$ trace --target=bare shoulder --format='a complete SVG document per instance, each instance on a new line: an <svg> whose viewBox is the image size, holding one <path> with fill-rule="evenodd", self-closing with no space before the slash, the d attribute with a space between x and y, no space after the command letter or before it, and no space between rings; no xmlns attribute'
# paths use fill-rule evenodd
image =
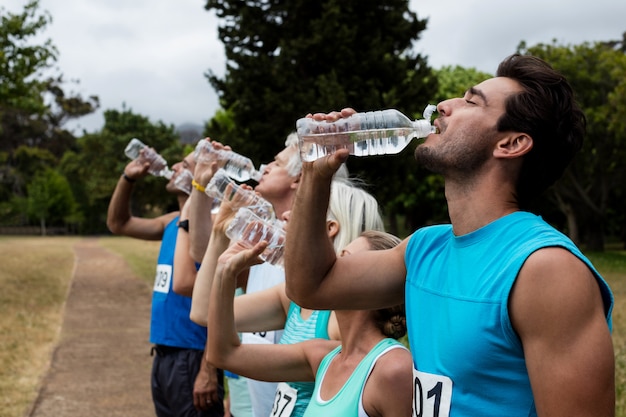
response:
<svg viewBox="0 0 626 417"><path fill-rule="evenodd" d="M401 348L395 348L390 350L380 357L377 362L372 375L378 383L384 384L388 384L392 387L398 384L402 384L402 381L411 380L413 367L411 354L407 349Z"/></svg>
<svg viewBox="0 0 626 417"><path fill-rule="evenodd" d="M372 417L379 416L399 416L406 417L411 416L413 387L412 380L412 360L410 352L406 349L396 348L390 350L378 359L364 389L363 398L363 403L366 413ZM388 400L393 397L393 401Z"/></svg>
<svg viewBox="0 0 626 417"><path fill-rule="evenodd" d="M529 257L520 271L511 295L510 302L512 320L516 329L526 321L530 322L536 319L543 323L548 317L557 321L587 317L599 308L603 308L600 286L593 273L586 263L564 248L551 247L541 249L535 252Z"/></svg>
<svg viewBox="0 0 626 417"><path fill-rule="evenodd" d="M533 297L540 297L550 290L558 291L556 294L572 296L584 296L589 292L599 292L599 285L594 275L585 262L566 249L558 247L542 248L530 255L520 271L516 284L515 292L522 292L527 289L532 292Z"/></svg>

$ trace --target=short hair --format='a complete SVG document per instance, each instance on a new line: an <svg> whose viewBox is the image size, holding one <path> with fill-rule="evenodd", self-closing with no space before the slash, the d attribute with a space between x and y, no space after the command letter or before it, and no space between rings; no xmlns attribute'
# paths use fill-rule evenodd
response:
<svg viewBox="0 0 626 417"><path fill-rule="evenodd" d="M373 230L367 230L361 233L360 237L364 237L367 240L371 250L383 250L393 248L401 243L401 239L394 235L383 231Z"/></svg>
<svg viewBox="0 0 626 417"><path fill-rule="evenodd" d="M406 319L405 304L403 303L392 307L374 310L373 313L374 320L377 326L382 332L387 337L398 339L406 334L407 329L406 324ZM360 236L367 240L371 250L380 250L391 249L402 242L399 238L391 234L384 232L371 230L363 232Z"/></svg>
<svg viewBox="0 0 626 417"><path fill-rule="evenodd" d="M292 149L292 151L289 157L286 167L285 167L290 177L297 177L301 174L302 168L302 161L300 156L299 147L299 140L297 135L294 131L287 136L285 143L285 147Z"/></svg>
<svg viewBox="0 0 626 417"><path fill-rule="evenodd" d="M520 84L522 91L507 98L505 102L505 112L497 122L497 131L518 131L530 135L533 140L533 147L524 157L516 185L517 199L520 206L527 204L553 184L561 177L575 155L582 147L586 126L586 118L575 99L573 90L566 78L540 58L527 55L513 54L501 62L497 70L497 76L511 78Z"/></svg>
<svg viewBox="0 0 626 417"><path fill-rule="evenodd" d="M337 221L339 225L339 231L333 240L333 244L336 252L338 253L363 232L369 230L384 231L384 225L377 200L370 194L354 182L346 179L332 180L329 204L327 215L329 219Z"/></svg>

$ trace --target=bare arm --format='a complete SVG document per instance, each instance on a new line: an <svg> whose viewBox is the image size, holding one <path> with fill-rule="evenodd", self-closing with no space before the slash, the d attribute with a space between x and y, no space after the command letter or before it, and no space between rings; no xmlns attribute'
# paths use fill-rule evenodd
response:
<svg viewBox="0 0 626 417"><path fill-rule="evenodd" d="M214 275L218 258L228 247L230 241L224 233L214 228L211 235L208 246L200 267L198 271L192 293L192 303L190 313L190 319L194 322L203 326L207 326L207 314Z"/></svg>
<svg viewBox="0 0 626 417"><path fill-rule="evenodd" d="M189 200L189 221L191 226L189 230L189 254L196 261L200 263L207 248L213 224L211 209L212 209L212 199L208 197L205 193L193 187Z"/></svg>
<svg viewBox="0 0 626 417"><path fill-rule="evenodd" d="M160 240L167 224L178 214L178 211L154 218L148 219L133 216L130 207L131 198L134 182L145 176L149 165L148 163L142 165L132 160L126 167L124 172L131 181L121 176L117 184L109 204L107 214L107 226L112 233L118 235L122 235L145 240Z"/></svg>
<svg viewBox="0 0 626 417"><path fill-rule="evenodd" d="M288 297L303 307L314 309L365 309L391 306L403 302L406 271L404 260L405 242L390 250L378 251L370 251L338 259L326 231L326 214L328 205L332 176L348 156L347 150L340 150L331 155L312 162L304 162L301 180L292 209L286 238L285 255L286 289Z"/></svg>
<svg viewBox="0 0 626 417"><path fill-rule="evenodd" d="M215 218L208 245L204 255L193 287L192 298L192 304L190 314L190 319L196 323L205 326L207 322L207 314L212 283L218 258L229 246L230 241L225 232L235 213L230 200L222 203L218 212ZM237 203L238 196L235 196L232 202Z"/></svg>
<svg viewBox="0 0 626 417"><path fill-rule="evenodd" d="M564 248L545 248L531 255L522 269L511 294L510 311L513 324L522 341L529 375L537 410L539 416L614 416L615 410L614 355L611 336L605 316L604 308L597 282L585 264Z"/></svg>
<svg viewBox="0 0 626 417"><path fill-rule="evenodd" d="M242 332L266 331L283 329L286 321L286 315L290 302L285 295L284 282L273 287L250 294L245 294L235 298L234 303L234 314L237 331Z"/></svg>
<svg viewBox="0 0 626 417"><path fill-rule="evenodd" d="M235 328L233 301L237 275L243 270L259 262L258 256L266 246L266 242L261 242L252 249L246 251L238 244L232 245L221 257L215 274L209 307L206 356L208 361L216 366L251 378L269 381L313 381L317 367L322 356L336 346L336 342L314 340L316 341L287 345L241 344Z"/></svg>
<svg viewBox="0 0 626 417"><path fill-rule="evenodd" d="M172 284L173 291L180 295L191 297L196 279L197 271L194 260L190 257L189 250L189 233L183 228L179 226L176 241L174 259L174 265L175 265ZM181 210L180 221L188 220L189 199Z"/></svg>
<svg viewBox="0 0 626 417"><path fill-rule="evenodd" d="M213 217L211 213L213 199L208 196L194 185L190 197L190 207L189 212L190 224L194 224L190 229L190 253L193 259L200 262L206 252L213 224ZM205 188L212 178L217 169L217 163L213 162L207 162L200 158L194 170L194 180L200 187ZM211 140L207 138L205 140Z"/></svg>

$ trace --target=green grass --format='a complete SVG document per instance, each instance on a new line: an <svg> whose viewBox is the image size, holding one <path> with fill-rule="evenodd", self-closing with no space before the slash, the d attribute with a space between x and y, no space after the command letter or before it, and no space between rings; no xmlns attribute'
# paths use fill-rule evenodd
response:
<svg viewBox="0 0 626 417"><path fill-rule="evenodd" d="M621 417L626 417L626 296L626 251L622 250L612 250L601 253L588 253L586 254L608 282L613 292L615 300L615 304L612 317L613 323L613 340L616 363L616 416Z"/></svg>
<svg viewBox="0 0 626 417"><path fill-rule="evenodd" d="M1 237L0 242L0 354L0 417L15 417L22 416L36 398L38 386L49 365L52 351L58 340L64 305L74 266L74 257L73 246L79 239L63 237L37 238L27 237Z"/></svg>
<svg viewBox="0 0 626 417"><path fill-rule="evenodd" d="M124 237L112 236L110 237L103 237L99 239L100 245L120 255L125 258L134 273L151 286L154 281L156 264L161 241L145 241Z"/></svg>

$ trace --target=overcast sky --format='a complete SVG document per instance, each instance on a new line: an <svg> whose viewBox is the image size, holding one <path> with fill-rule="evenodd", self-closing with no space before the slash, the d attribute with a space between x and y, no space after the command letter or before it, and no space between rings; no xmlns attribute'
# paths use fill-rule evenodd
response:
<svg viewBox="0 0 626 417"><path fill-rule="evenodd" d="M80 92L83 96L98 95L102 108L96 114L79 119L78 126L72 124L75 133L98 130L103 124L102 109L121 109L123 104L134 112L147 116L154 122L160 121L177 125L188 122L201 124L212 117L218 105L216 95L203 74L209 69L222 76L225 72L225 60L223 47L217 36L217 18L204 9L205 0L40 0L40 9L51 12L53 21L45 33L59 49L58 67L67 79L78 79L81 83L69 85L66 90ZM626 29L626 0L569 1L531 0L520 1L490 0L423 1L411 0L410 7L421 18L428 18L429 22L416 46L418 52L427 55L430 66L459 65L493 73L501 59L513 52L523 39L530 46L540 43L550 43L553 39L565 44L621 39ZM2 0L2 6L12 12L20 12L27 0Z"/></svg>

